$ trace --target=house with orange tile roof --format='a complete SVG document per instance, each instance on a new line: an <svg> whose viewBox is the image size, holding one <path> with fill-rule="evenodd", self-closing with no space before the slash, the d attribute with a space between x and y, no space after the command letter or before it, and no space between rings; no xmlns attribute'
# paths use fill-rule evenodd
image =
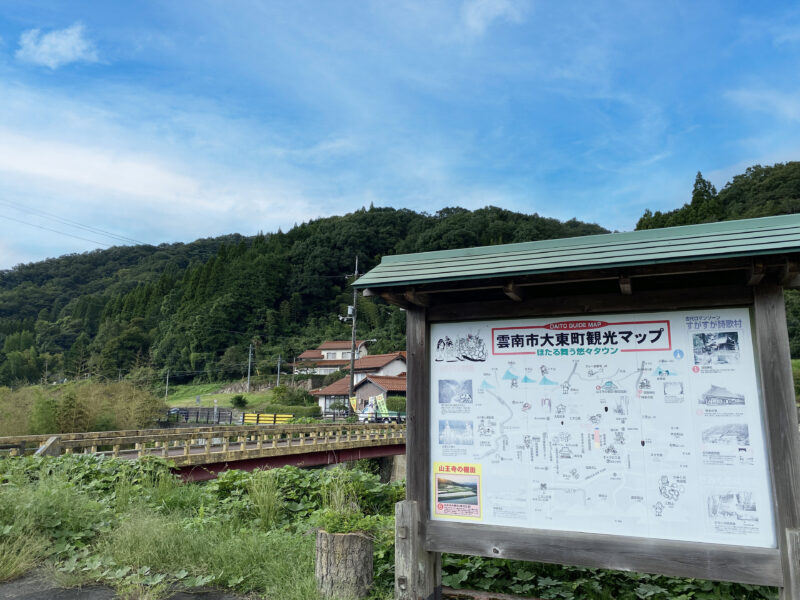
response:
<svg viewBox="0 0 800 600"><path fill-rule="evenodd" d="M399 375L393 376L367 375L354 385L354 394L358 399L356 409L360 410L368 404L370 398L383 393L385 397L394 396L406 396L407 382L405 371ZM330 411L331 404L342 404L349 407L349 377L344 377L331 384L316 390L312 390L311 394L318 398L320 407L323 412Z"/></svg>
<svg viewBox="0 0 800 600"><path fill-rule="evenodd" d="M370 355L357 359L354 364L355 382L359 382L366 377L370 375L387 376L396 376L406 372L406 351L393 352L393 353ZM349 364L342 370L349 371Z"/></svg>
<svg viewBox="0 0 800 600"><path fill-rule="evenodd" d="M323 375L330 374L349 366L350 362L352 345L351 340L335 340L322 342L316 349L307 350L296 357L293 367L295 374L312 374ZM356 345L356 360L368 356L367 340L357 340Z"/></svg>

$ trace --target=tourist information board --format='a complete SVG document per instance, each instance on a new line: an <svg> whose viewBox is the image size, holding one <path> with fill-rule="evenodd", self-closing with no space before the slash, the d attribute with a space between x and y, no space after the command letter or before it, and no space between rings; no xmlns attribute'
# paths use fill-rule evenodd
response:
<svg viewBox="0 0 800 600"><path fill-rule="evenodd" d="M621 535L768 548L777 547L769 467L749 311L746 307L636 314L435 323L430 328L430 411L431 519L554 530Z"/></svg>

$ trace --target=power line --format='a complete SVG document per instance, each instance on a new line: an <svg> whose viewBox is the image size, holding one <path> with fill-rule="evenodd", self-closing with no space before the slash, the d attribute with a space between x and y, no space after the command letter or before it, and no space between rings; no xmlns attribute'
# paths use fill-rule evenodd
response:
<svg viewBox="0 0 800 600"><path fill-rule="evenodd" d="M0 200L0 204L13 208L19 211L43 217L47 219L54 220L63 224L82 229L93 233L97 233L124 242L146 245L145 243L135 239L117 234L89 225L60 216L56 214L22 205L6 200Z"/></svg>
<svg viewBox="0 0 800 600"><path fill-rule="evenodd" d="M31 223L2 214L0 214L0 218L4 218L13 221L26 225L40 229L56 233L62 235L89 242L103 246L108 247L111 245L109 244L78 236L54 229Z"/></svg>

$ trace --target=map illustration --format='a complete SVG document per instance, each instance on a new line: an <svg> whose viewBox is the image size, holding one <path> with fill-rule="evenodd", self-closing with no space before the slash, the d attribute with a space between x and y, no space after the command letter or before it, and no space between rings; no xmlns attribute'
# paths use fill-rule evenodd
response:
<svg viewBox="0 0 800 600"><path fill-rule="evenodd" d="M439 464L477 465L482 470L481 521L491 524L650 537L771 547L776 544L766 457L746 309L717 309L713 317L724 324L724 331L695 334L693 328L699 314L682 312L600 318L591 321L534 319L463 325L453 323L432 325L432 340L468 340L471 348L483 348L482 360L464 360L444 351L431 358L432 460ZM725 521L736 514L736 524Z"/></svg>

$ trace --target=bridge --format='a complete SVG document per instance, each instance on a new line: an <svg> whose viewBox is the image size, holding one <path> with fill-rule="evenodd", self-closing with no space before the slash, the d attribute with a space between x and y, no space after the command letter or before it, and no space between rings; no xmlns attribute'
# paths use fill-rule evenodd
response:
<svg viewBox="0 0 800 600"><path fill-rule="evenodd" d="M0 455L14 456L32 454L56 456L75 453L104 455L133 460L147 456L157 456L169 459L185 481L200 481L214 478L218 473L227 469L249 470L292 465L304 467L331 464L361 459L405 454L405 426L393 423L371 424L256 425L137 430L25 436L0 437Z"/></svg>

